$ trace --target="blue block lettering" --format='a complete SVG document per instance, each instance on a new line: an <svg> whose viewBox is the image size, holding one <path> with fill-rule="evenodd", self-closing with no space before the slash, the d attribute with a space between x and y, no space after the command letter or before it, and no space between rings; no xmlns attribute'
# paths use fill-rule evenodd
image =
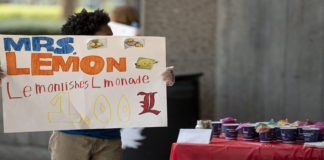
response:
<svg viewBox="0 0 324 160"><path fill-rule="evenodd" d="M43 47L47 49L47 51L54 51L54 46L53 48L54 40L52 38L46 37L34 37L32 38L33 46L33 51L41 51L42 46ZM45 44L41 44L42 39L43 41L47 41L46 42Z"/></svg>
<svg viewBox="0 0 324 160"><path fill-rule="evenodd" d="M31 49L31 43L29 38L19 38L18 43L15 43L13 39L11 38L4 38L4 43L5 51L11 51L11 47L16 51L21 51L23 44L25 48L25 51L30 51Z"/></svg>
<svg viewBox="0 0 324 160"><path fill-rule="evenodd" d="M68 54L73 52L74 50L73 46L68 43L73 43L74 41L75 40L71 37L66 37L68 38L63 38L58 40L57 43L57 45L61 47L62 48L56 48L54 51L55 54Z"/></svg>

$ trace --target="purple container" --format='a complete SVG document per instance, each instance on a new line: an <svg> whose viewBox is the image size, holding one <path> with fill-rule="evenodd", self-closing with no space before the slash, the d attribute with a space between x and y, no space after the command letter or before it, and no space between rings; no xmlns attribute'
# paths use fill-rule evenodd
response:
<svg viewBox="0 0 324 160"><path fill-rule="evenodd" d="M324 126L320 127L319 140L320 141L324 141Z"/></svg>
<svg viewBox="0 0 324 160"><path fill-rule="evenodd" d="M272 134L272 130L271 129L267 132L263 133L259 133L260 142L263 143L271 143L272 141L273 135Z"/></svg>
<svg viewBox="0 0 324 160"><path fill-rule="evenodd" d="M282 139L282 142L285 144L294 144L296 140L297 130L297 128L295 127L290 127L286 126L284 127L280 127Z"/></svg>
<svg viewBox="0 0 324 160"><path fill-rule="evenodd" d="M304 138L303 131L302 127L297 127L297 131L296 140L297 143L304 143Z"/></svg>
<svg viewBox="0 0 324 160"><path fill-rule="evenodd" d="M249 126L246 126L242 128L243 136L243 140L247 141L251 141L255 140L255 132L256 134L255 129L255 127L251 125L247 125Z"/></svg>
<svg viewBox="0 0 324 160"><path fill-rule="evenodd" d="M270 125L271 129L270 129L272 137L272 140L276 140L276 136L275 127L272 125Z"/></svg>
<svg viewBox="0 0 324 160"><path fill-rule="evenodd" d="M316 142L318 141L319 133L319 128L303 128L304 141L307 142Z"/></svg>
<svg viewBox="0 0 324 160"><path fill-rule="evenodd" d="M215 138L219 138L219 137L221 133L222 127L222 123L219 121L216 121L212 122L212 127L213 131L212 134L213 132L212 137Z"/></svg>
<svg viewBox="0 0 324 160"><path fill-rule="evenodd" d="M256 129L254 134L255 138L254 136L255 140L259 140L260 138L259 133L256 132Z"/></svg>
<svg viewBox="0 0 324 160"><path fill-rule="evenodd" d="M239 124L224 124L222 125L225 131L225 136L226 140L237 140L238 132L236 129L237 128Z"/></svg>
<svg viewBox="0 0 324 160"><path fill-rule="evenodd" d="M319 141L324 141L324 133L320 133L318 140L319 138Z"/></svg>
<svg viewBox="0 0 324 160"><path fill-rule="evenodd" d="M276 136L276 140L277 142L281 142L282 140L280 127L275 127L274 129Z"/></svg>

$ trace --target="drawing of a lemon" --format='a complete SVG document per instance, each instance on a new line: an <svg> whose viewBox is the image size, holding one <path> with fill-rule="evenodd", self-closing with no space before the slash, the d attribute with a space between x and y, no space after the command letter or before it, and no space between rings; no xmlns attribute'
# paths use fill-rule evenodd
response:
<svg viewBox="0 0 324 160"><path fill-rule="evenodd" d="M142 47L144 46L140 43L136 43L135 46L136 47Z"/></svg>
<svg viewBox="0 0 324 160"><path fill-rule="evenodd" d="M91 40L88 44L88 47L92 48L96 48L104 46L105 42L105 40L101 40L104 42L99 42L99 39L95 39Z"/></svg>
<svg viewBox="0 0 324 160"><path fill-rule="evenodd" d="M154 66L152 65L158 62L153 59L145 58L139 57L141 58L138 58L136 65L135 63L136 67L136 68L143 69L150 69Z"/></svg>
<svg viewBox="0 0 324 160"><path fill-rule="evenodd" d="M133 42L135 40L132 38L128 38L127 41L129 42Z"/></svg>
<svg viewBox="0 0 324 160"><path fill-rule="evenodd" d="M96 43L90 43L91 48L92 47L95 47L96 45Z"/></svg>

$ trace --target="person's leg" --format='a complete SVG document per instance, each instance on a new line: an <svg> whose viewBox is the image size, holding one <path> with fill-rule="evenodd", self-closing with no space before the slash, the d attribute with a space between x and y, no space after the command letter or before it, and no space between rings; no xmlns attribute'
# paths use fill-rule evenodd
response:
<svg viewBox="0 0 324 160"><path fill-rule="evenodd" d="M54 160L89 160L92 146L95 142L95 138L88 137L80 135L78 135L66 134L58 131L54 131L50 139L48 148L51 155L51 159Z"/></svg>
<svg viewBox="0 0 324 160"><path fill-rule="evenodd" d="M107 139L98 139L92 151L92 155L90 159L93 160L122 160L122 155L121 140Z"/></svg>

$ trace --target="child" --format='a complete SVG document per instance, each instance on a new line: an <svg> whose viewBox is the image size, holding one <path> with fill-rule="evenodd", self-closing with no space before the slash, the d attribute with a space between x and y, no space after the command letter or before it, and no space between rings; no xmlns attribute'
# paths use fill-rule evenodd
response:
<svg viewBox="0 0 324 160"><path fill-rule="evenodd" d="M50 139L49 144L49 151L50 151L52 160L122 160L122 155L120 129L94 129L90 130L74 130L58 131L54 131ZM67 22L63 25L61 30L63 35L105 35L112 36L113 34L109 26L107 25L110 20L109 16L102 10L97 10L93 12L88 12L84 9L79 13L74 15L68 18ZM174 84L174 79L173 68L169 67L162 75L164 80L170 86Z"/></svg>

